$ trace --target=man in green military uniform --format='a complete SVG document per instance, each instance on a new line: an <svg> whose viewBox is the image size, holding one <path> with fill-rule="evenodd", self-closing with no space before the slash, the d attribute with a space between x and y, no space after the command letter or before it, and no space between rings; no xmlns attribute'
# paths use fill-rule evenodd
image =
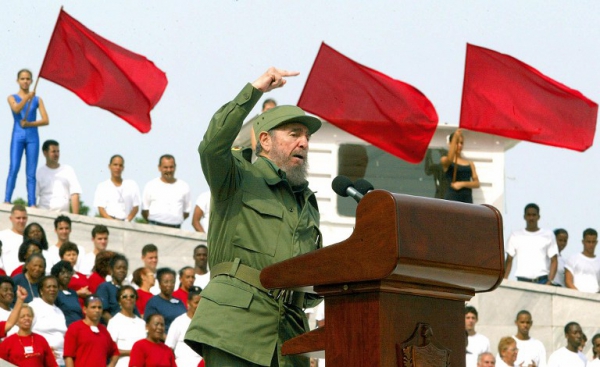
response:
<svg viewBox="0 0 600 367"><path fill-rule="evenodd" d="M207 366L309 366L309 359L297 356L281 357L282 342L309 330L303 307L313 307L319 302L315 296L297 292L264 289L259 280L260 270L267 266L321 248L322 240L318 227L320 219L316 199L306 180L309 137L321 127L320 120L305 114L300 108L293 106L278 106L264 113L254 120L253 126L257 144L256 152L258 158L253 165L231 148L244 120L264 93L284 85L288 77L299 73L271 68L251 84L247 84L234 100L226 104L216 112L199 147L199 152L203 171L211 191L212 199L209 235L211 280L202 293L202 298L184 341L205 358Z"/></svg>

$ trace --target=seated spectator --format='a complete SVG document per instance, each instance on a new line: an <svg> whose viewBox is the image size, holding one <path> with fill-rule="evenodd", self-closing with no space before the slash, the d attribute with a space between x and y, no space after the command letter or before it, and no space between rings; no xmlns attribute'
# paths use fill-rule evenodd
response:
<svg viewBox="0 0 600 367"><path fill-rule="evenodd" d="M549 356L548 367L586 367L586 358L579 350L582 340L582 330L579 324L575 322L569 322L564 329L564 334L567 341L567 345L557 350Z"/></svg>
<svg viewBox="0 0 600 367"><path fill-rule="evenodd" d="M516 341L511 337L503 337L500 341L498 347L498 351L500 358L496 362L496 367L504 367L523 366L520 364L516 364L519 349L517 347Z"/></svg>
<svg viewBox="0 0 600 367"><path fill-rule="evenodd" d="M180 282L179 287L177 290L173 292L173 296L183 302L184 305L187 309L187 302L189 289L192 287L195 279L195 273L193 267L187 266L179 270L179 278Z"/></svg>
<svg viewBox="0 0 600 367"><path fill-rule="evenodd" d="M5 270L4 271L3 263L1 268L0 266L0 276L6 276L7 274ZM0 241L0 258L2 254L2 248L3 244L1 240Z"/></svg>
<svg viewBox="0 0 600 367"><path fill-rule="evenodd" d="M167 333L171 323L176 318L182 314L186 313L186 309L182 302L172 296L174 289L176 272L169 268L162 268L157 271L157 276L160 289L160 293L150 299L146 305L145 314L146 321L149 320L150 315L155 314L159 314L164 317L165 329Z"/></svg>
<svg viewBox="0 0 600 367"><path fill-rule="evenodd" d="M117 344L120 355L116 367L129 367L130 353L134 343L146 337L145 322L134 313L137 295L135 289L128 285L118 288L117 297L121 310L110 319L107 328L113 341Z"/></svg>
<svg viewBox="0 0 600 367"><path fill-rule="evenodd" d="M159 314L149 314L146 322L147 338L140 340L134 344L131 353L129 366L134 367L148 367L152 366L171 367L177 367L173 351L169 347L165 345L163 341L165 330L165 322L163 316Z"/></svg>
<svg viewBox="0 0 600 367"><path fill-rule="evenodd" d="M478 356L482 353L490 351L490 343L488 338L483 335L476 332L475 327L478 320L478 313L474 306L465 306L465 326L468 337L466 360L466 367L476 367Z"/></svg>
<svg viewBox="0 0 600 367"><path fill-rule="evenodd" d="M142 267L135 270L133 274L133 283L138 286L137 293L137 300L136 305L138 310L142 316L145 314L145 308L147 303L154 295L149 291L155 282L155 277L153 272L146 267Z"/></svg>
<svg viewBox="0 0 600 367"><path fill-rule="evenodd" d="M529 311L522 310L518 312L515 323L518 329L517 334L512 338L516 341L519 352L516 364L518 366L522 364L525 366L533 364L538 367L546 367L546 351L542 342L534 338L530 337L529 332L533 324L532 317Z"/></svg>
<svg viewBox="0 0 600 367"><path fill-rule="evenodd" d="M120 311L120 307L117 298L118 289L124 285L123 282L127 276L128 268L128 261L126 257L120 254L116 254L110 261L110 266L112 278L111 281L106 281L98 286L97 295L102 301L103 311L102 317L104 321L103 323L107 323L114 315Z"/></svg>
<svg viewBox="0 0 600 367"><path fill-rule="evenodd" d="M76 292L68 287L70 281L73 274L73 269L71 263L63 260L54 265L51 270L51 275L57 279L59 288L56 302L56 306L61 309L66 319L67 327L74 322L83 319L82 309Z"/></svg>
<svg viewBox="0 0 600 367"><path fill-rule="evenodd" d="M74 270L69 284L69 288L75 291L80 300L80 304L83 305L83 301L87 296L91 295L89 288L89 282L87 277L83 274ZM76 264L78 263L79 249L78 245L71 242L65 242L59 250L59 255L62 261L68 261L75 270Z"/></svg>
<svg viewBox="0 0 600 367"><path fill-rule="evenodd" d="M21 286L27 290L28 296L25 302L30 303L34 298L39 297L38 284L41 279L44 275L46 264L44 257L38 253L34 253L25 260L24 273L18 274L12 279L17 286Z"/></svg>
<svg viewBox="0 0 600 367"><path fill-rule="evenodd" d="M6 274L10 274L19 265L17 259L17 252L20 245L23 241L23 234L27 223L28 217L26 209L23 205L17 204L12 207L9 219L11 223L11 228L0 231L0 242L2 242L3 246L1 257L3 268Z"/></svg>
<svg viewBox="0 0 600 367"><path fill-rule="evenodd" d="M22 264L13 270L11 277L15 276L22 273L25 261L28 257L35 253L42 253L42 247L40 243L36 240L31 239L27 239L19 246L18 255L18 259Z"/></svg>
<svg viewBox="0 0 600 367"><path fill-rule="evenodd" d="M110 179L98 184L94 198L94 205L98 210L100 216L107 219L113 219L130 222L134 219L139 209L140 201L140 191L136 182L132 180L124 180L121 173L124 169L124 161L123 157L117 154L112 156L108 166L111 173Z"/></svg>
<svg viewBox="0 0 600 367"><path fill-rule="evenodd" d="M26 290L22 287L17 287L16 297L16 301L13 309L2 314L0 321L0 340L2 340L8 333L18 320L21 307L24 305L24 301L27 296ZM10 292L7 288L7 286L11 285L12 279L5 276L0 276L0 298L2 307L5 306L6 299L10 298L12 302L15 298L14 288L11 286ZM6 311L3 308L2 311Z"/></svg>
<svg viewBox="0 0 600 367"><path fill-rule="evenodd" d="M492 353L490 352L482 352L477 358L477 367L494 367L496 364L496 359Z"/></svg>
<svg viewBox="0 0 600 367"><path fill-rule="evenodd" d="M72 222L70 218L64 215L59 215L54 221L55 231L57 238L57 243L54 245L49 247L49 249L43 253L47 263L46 273L50 275L50 270L54 264L62 260L60 256L60 249L62 245L70 241L70 235L72 231ZM78 257L77 263L73 268L77 271L81 268L81 258ZM78 246L79 254L83 259L85 252L85 248Z"/></svg>
<svg viewBox="0 0 600 367"><path fill-rule="evenodd" d="M596 293L600 292L600 257L595 257L595 250L597 243L597 231L591 228L589 228L583 231L583 252L572 255L567 261L565 265L565 281L567 288L576 289L583 292Z"/></svg>
<svg viewBox="0 0 600 367"><path fill-rule="evenodd" d="M99 254L96 258L94 267L91 275L88 277L89 289L91 293L96 293L98 286L106 281L106 277L110 274L110 262L112 258L117 254L111 251L106 251Z"/></svg>
<svg viewBox="0 0 600 367"><path fill-rule="evenodd" d="M40 298L36 298L29 303L34 313L33 328L33 332L37 333L44 337L52 349L56 359L56 363L60 366L64 365L63 354L64 340L67 329L65 316L62 312L55 304L58 293L58 282L56 278L52 276L44 276L40 281Z"/></svg>
<svg viewBox="0 0 600 367"><path fill-rule="evenodd" d="M70 325L66 334L64 344L64 357L67 367L82 366L115 366L119 356L119 352L116 343L112 340L110 335L105 326L99 323L102 317L102 301L97 297L93 295L86 298L84 302L84 310L85 318Z"/></svg>
<svg viewBox="0 0 600 367"><path fill-rule="evenodd" d="M172 323L166 339L165 344L174 350L177 366L197 366L203 359L187 345L184 341L185 334L191 322L199 302L201 289L198 287L192 287L188 293L187 312L176 318Z"/></svg>
<svg viewBox="0 0 600 367"><path fill-rule="evenodd" d="M84 255L81 261L81 272L87 276L88 276L92 273L95 262L96 256L101 252L105 252L108 245L109 237L109 231L107 227L103 225L97 225L93 227L91 232L92 236L93 247L93 251Z"/></svg>
<svg viewBox="0 0 600 367"><path fill-rule="evenodd" d="M6 321L11 313L11 307L15 299L15 294L14 289L16 288L14 282L11 277L5 276L0 276L0 321Z"/></svg>
<svg viewBox="0 0 600 367"><path fill-rule="evenodd" d="M566 248L568 241L568 232L564 229L561 228L554 231L556 242L558 247L557 264L557 270L556 275L552 283L557 286L566 287L565 280L565 260L562 255L562 251Z"/></svg>

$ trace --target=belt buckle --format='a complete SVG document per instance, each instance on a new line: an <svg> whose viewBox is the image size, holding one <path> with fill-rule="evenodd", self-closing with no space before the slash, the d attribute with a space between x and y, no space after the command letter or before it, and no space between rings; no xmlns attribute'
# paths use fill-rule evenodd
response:
<svg viewBox="0 0 600 367"><path fill-rule="evenodd" d="M268 291L268 295L277 301L283 296L286 291L282 289L271 289Z"/></svg>

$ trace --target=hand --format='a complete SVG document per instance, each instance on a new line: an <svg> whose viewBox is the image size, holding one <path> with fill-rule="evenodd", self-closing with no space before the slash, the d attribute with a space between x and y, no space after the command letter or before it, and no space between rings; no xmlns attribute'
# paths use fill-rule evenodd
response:
<svg viewBox="0 0 600 367"><path fill-rule="evenodd" d="M27 290L23 287L22 286L18 286L17 289L17 296L21 301L25 301L26 297L27 299L28 294Z"/></svg>
<svg viewBox="0 0 600 367"><path fill-rule="evenodd" d="M464 186L464 182L462 181L455 181L457 182L453 182L450 184L451 188L457 191L463 188Z"/></svg>
<svg viewBox="0 0 600 367"><path fill-rule="evenodd" d="M84 298L92 294L89 290L88 287L89 286L85 286L76 291L78 297L83 298Z"/></svg>
<svg viewBox="0 0 600 367"><path fill-rule="evenodd" d="M23 128L27 127L28 121L24 119L25 120L21 120L20 123L21 127Z"/></svg>
<svg viewBox="0 0 600 367"><path fill-rule="evenodd" d="M286 84L286 79L283 78L286 77L295 76L299 75L299 72L280 69L273 67L271 67L252 84L255 88L260 90L264 93L268 92L274 89L279 88Z"/></svg>
<svg viewBox="0 0 600 367"><path fill-rule="evenodd" d="M28 100L32 100L35 96L35 92L30 92L29 94L28 92L26 99Z"/></svg>

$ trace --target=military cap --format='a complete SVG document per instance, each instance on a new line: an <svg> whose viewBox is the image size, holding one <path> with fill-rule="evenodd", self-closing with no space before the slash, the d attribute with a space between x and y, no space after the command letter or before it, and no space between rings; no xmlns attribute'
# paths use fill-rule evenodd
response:
<svg viewBox="0 0 600 367"><path fill-rule="evenodd" d="M300 108L296 106L285 105L275 107L263 113L256 118L253 123L253 128L257 141L259 140L259 136L262 131L268 131L281 125L286 123L290 123L294 122L303 124L307 127L310 134L315 133L321 126L321 122L318 118L306 115L306 113Z"/></svg>

